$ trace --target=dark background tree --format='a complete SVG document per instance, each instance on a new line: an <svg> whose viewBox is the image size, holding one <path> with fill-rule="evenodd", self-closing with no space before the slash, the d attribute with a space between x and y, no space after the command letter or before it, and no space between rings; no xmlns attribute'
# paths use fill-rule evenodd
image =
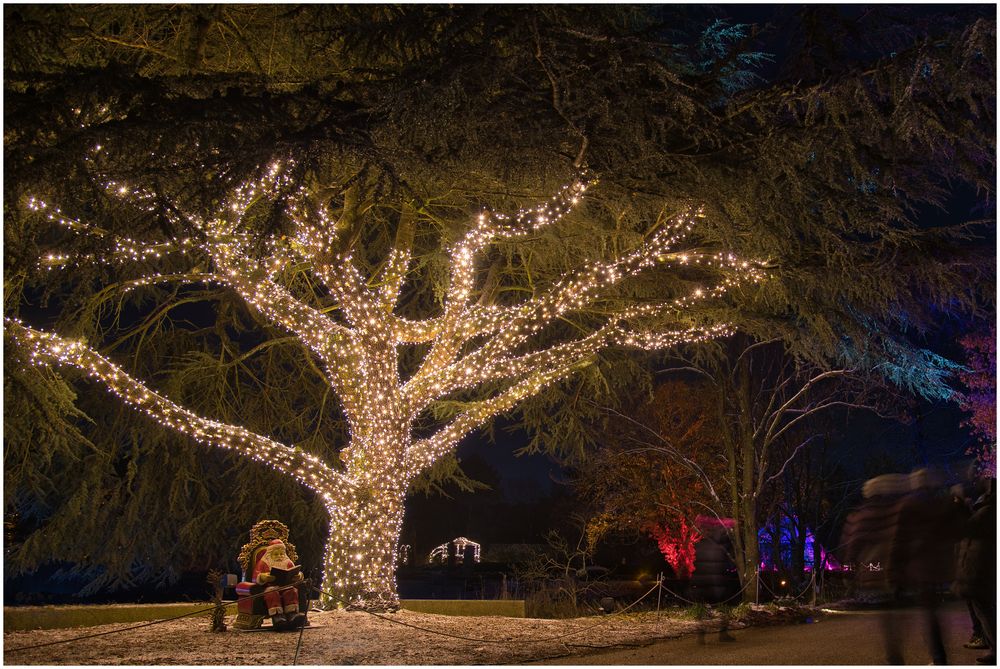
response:
<svg viewBox="0 0 1000 669"><path fill-rule="evenodd" d="M495 256L489 280L501 294L560 276L588 249L618 254L651 231L661 215L689 202L705 202L710 213L694 247L768 260L771 278L763 289L743 289L703 312L760 338L781 337L792 353L820 365L847 356L860 365L881 365L904 386L920 383L908 370L933 368L906 345L935 319L931 306L969 313L993 298L994 264L978 228L966 212L927 219L925 206L945 206L960 186L986 201L994 190L995 32L984 8L936 10L802 8L753 18L757 28L726 21L728 8L335 6L5 6L5 310L69 334L94 335L115 357L202 413L263 430L326 455L345 443L338 413L303 348L271 331L224 291L212 289L116 294L109 267L89 266L58 274L39 269L35 261L59 239L45 220L28 214L24 198L39 195L118 233L173 236L177 223L152 211L138 217L107 194L107 182L141 184L196 211L210 208L229 187L256 178L274 159L295 156L295 182L307 184L317 207L368 212L368 223L345 234L362 257L377 258L393 239L400 201L415 202L431 228L454 232L482 204L510 205L551 190L582 156L602 180L587 223L571 237L549 237ZM319 554L316 500L264 470L204 452L106 400L77 379L23 366L10 345L5 357L5 511L19 520L7 562L10 575L58 558L103 570L91 587L120 586L227 562L254 519L278 515L293 528L303 555ZM530 446L575 454L589 442L587 424L599 410L573 398L606 399L646 376L635 357L612 351L581 375L526 403L518 416L534 435ZM436 303L446 276L438 249L420 242L420 277L400 312L411 316ZM634 287L631 299L649 299L705 280L697 271L679 277L656 272ZM281 196L256 218L261 236L282 233ZM79 238L75 251L93 251ZM451 461L438 474L457 473Z"/></svg>

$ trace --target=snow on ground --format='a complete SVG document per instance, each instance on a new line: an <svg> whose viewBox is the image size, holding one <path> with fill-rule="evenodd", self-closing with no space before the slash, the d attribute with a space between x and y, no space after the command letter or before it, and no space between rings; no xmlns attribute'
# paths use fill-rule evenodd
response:
<svg viewBox="0 0 1000 669"><path fill-rule="evenodd" d="M378 616L363 612L328 611L310 613L311 626L303 631L297 664L314 665L428 665L511 664L587 653L599 649L642 645L696 631L702 624L713 630L718 623L703 623L679 616L677 610L659 615L654 612L558 620L524 618L447 616L404 611ZM135 624L114 624L83 628L5 632L3 654L4 665L94 664L107 665L292 665L300 633L260 631L211 633L208 617L196 616L135 628ZM19 648L111 631L103 636L18 651Z"/></svg>

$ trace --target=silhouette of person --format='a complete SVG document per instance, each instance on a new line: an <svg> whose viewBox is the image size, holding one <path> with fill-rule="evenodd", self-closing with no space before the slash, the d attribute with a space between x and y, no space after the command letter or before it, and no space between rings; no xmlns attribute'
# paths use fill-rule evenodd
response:
<svg viewBox="0 0 1000 669"><path fill-rule="evenodd" d="M909 477L904 474L885 474L866 481L862 489L863 500L860 506L849 515L845 523L841 542L843 562L852 564L855 571L856 584L860 592L877 598L885 607L879 617L888 664L903 664L896 633L898 628L894 616L895 594L890 587L887 575L894 537L898 524L899 510L904 494L909 492Z"/></svg>
<svg viewBox="0 0 1000 669"><path fill-rule="evenodd" d="M732 563L729 554L729 540L727 528L720 522L705 521L700 526L702 537L695 545L695 566L691 581L692 590L696 600L709 606L724 601L727 595L727 573ZM728 631L729 621L725 611L720 611L721 623L719 634L719 641L736 641ZM704 643L704 629L699 629L699 643Z"/></svg>
<svg viewBox="0 0 1000 669"><path fill-rule="evenodd" d="M889 593L886 572L893 535L896 530L899 507L902 496L909 491L909 480L906 474L886 474L871 479L865 483L862 490L863 500L859 507L850 513L845 522L841 543L841 556L844 562L854 565L857 588L882 599L887 598Z"/></svg>
<svg viewBox="0 0 1000 669"><path fill-rule="evenodd" d="M938 611L941 593L954 574L955 543L963 526L963 508L943 487L944 477L934 469L922 469L909 474L909 491L901 498L886 571L886 576L890 589L897 597L904 594L914 596L923 613L928 650L933 664L947 664L947 658ZM902 650L899 630L894 617L886 617L886 637L887 659L892 663L902 663Z"/></svg>
<svg viewBox="0 0 1000 669"><path fill-rule="evenodd" d="M995 479L989 479L985 493L974 503L971 517L965 522L959 546L957 570L952 588L955 593L967 599L979 623L983 637L989 649L989 653L977 659L977 664L996 664L996 530Z"/></svg>

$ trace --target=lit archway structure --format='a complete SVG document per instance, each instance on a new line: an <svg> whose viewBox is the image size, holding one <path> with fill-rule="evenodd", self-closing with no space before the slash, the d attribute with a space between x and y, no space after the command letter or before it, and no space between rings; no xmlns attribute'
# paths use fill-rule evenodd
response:
<svg viewBox="0 0 1000 669"><path fill-rule="evenodd" d="M433 563L437 560L441 562L447 562L449 557L449 546L454 544L455 548L456 563L460 564L464 562L464 557L466 552L466 548L470 546L473 548L473 559L475 563L479 563L481 558L481 545L478 543L464 537L458 537L451 541L441 544L431 551L428 562Z"/></svg>

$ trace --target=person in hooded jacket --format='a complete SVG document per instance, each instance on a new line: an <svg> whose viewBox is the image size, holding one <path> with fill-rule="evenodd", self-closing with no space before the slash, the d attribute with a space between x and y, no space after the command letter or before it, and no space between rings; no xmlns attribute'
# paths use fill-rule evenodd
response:
<svg viewBox="0 0 1000 669"><path fill-rule="evenodd" d="M847 518L844 528L839 551L843 560L853 566L858 590L868 596L877 598L884 607L877 619L882 633L887 662L891 664L903 664L899 624L894 610L897 595L895 584L890 582L890 561L899 524L899 516L905 497L910 491L910 480L908 474L892 473L878 476L866 481L862 489L863 501Z"/></svg>

